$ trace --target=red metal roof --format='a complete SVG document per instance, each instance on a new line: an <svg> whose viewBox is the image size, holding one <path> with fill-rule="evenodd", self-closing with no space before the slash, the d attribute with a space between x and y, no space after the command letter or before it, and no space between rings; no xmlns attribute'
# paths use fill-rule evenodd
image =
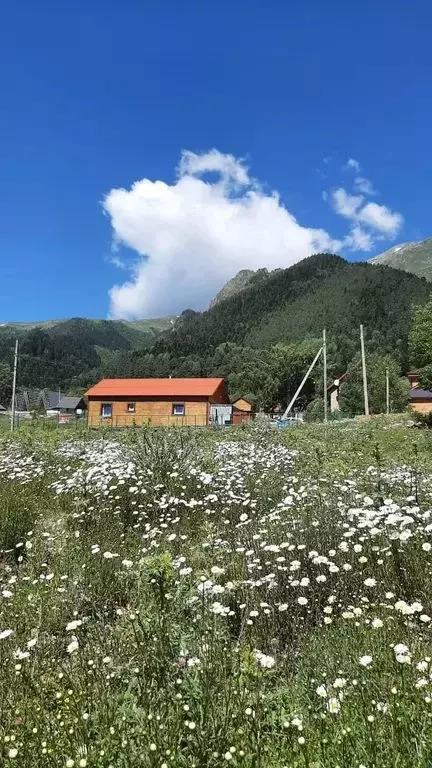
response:
<svg viewBox="0 0 432 768"><path fill-rule="evenodd" d="M223 378L172 378L120 379L104 379L84 393L89 397L99 397L114 398L118 396L123 397L156 397L160 396L169 397L198 396L212 396L223 382Z"/></svg>

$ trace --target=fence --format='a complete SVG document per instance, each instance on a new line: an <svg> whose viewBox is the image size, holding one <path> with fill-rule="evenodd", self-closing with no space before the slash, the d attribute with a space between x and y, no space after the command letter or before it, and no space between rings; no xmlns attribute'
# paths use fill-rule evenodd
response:
<svg viewBox="0 0 432 768"><path fill-rule="evenodd" d="M162 414L153 414L152 417L133 414L122 414L108 418L100 416L88 424L87 417L78 417L73 414L60 414L48 417L45 415L26 412L16 412L15 417L14 428L33 428L40 427L44 429L65 429L100 428L105 429L151 427L181 427L198 428L211 427L215 429L221 429L231 426L240 426L251 422L251 414L241 414L234 416L231 422L221 423L212 420L208 421L204 415L191 415L177 416ZM11 413L6 413L0 417L0 430L9 430L11 425Z"/></svg>
<svg viewBox="0 0 432 768"><path fill-rule="evenodd" d="M44 414L37 414L29 412L16 412L14 420L14 430L23 427L40 427L48 429L65 428L71 428L80 429L87 426L87 421L85 417L78 417L74 414L59 414L55 416L47 416ZM5 413L0 418L0 429L6 430L11 428L11 413Z"/></svg>
<svg viewBox="0 0 432 768"><path fill-rule="evenodd" d="M128 428L148 426L193 427L195 428L209 426L205 416L201 415L191 415L177 416L162 414L154 414L150 417L146 415L130 414L120 414L109 418L100 416L97 420L89 421L89 427L98 428Z"/></svg>

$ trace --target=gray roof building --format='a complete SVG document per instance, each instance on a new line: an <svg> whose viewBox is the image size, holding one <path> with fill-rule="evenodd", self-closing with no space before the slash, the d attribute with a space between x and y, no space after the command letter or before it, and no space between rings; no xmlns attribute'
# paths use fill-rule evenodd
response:
<svg viewBox="0 0 432 768"><path fill-rule="evenodd" d="M76 396L63 396L56 407L61 411L75 411L78 409L84 410L86 406L84 401L82 397Z"/></svg>
<svg viewBox="0 0 432 768"><path fill-rule="evenodd" d="M416 388L411 389L409 396L410 400L432 400L432 391L416 387Z"/></svg>
<svg viewBox="0 0 432 768"><path fill-rule="evenodd" d="M42 389L40 395L40 402L43 407L47 410L53 410L57 408L59 404L59 397L60 399L64 396L58 391L51 391L46 389Z"/></svg>

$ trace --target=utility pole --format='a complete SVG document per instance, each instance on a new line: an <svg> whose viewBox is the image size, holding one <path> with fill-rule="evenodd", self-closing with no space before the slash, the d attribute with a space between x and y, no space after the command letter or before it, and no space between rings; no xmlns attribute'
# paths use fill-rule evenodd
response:
<svg viewBox="0 0 432 768"><path fill-rule="evenodd" d="M287 407L281 419L286 419L290 412L308 377L313 369L319 358L323 350L322 346L318 351L308 370Z"/></svg>
<svg viewBox="0 0 432 768"><path fill-rule="evenodd" d="M364 337L363 326L361 323L360 328L361 352L362 362L363 380L364 400L364 404L365 416L369 417L369 404L368 397L367 378L366 365L364 343Z"/></svg>
<svg viewBox="0 0 432 768"><path fill-rule="evenodd" d="M327 358L326 335L326 329L323 329L323 347L322 345L323 353L323 393L324 401L323 399L324 407L324 423L327 423Z"/></svg>
<svg viewBox="0 0 432 768"><path fill-rule="evenodd" d="M390 412L390 403L389 382L389 369L387 366L385 370L386 376L386 414L388 415Z"/></svg>
<svg viewBox="0 0 432 768"><path fill-rule="evenodd" d="M14 361L13 376L12 399L11 418L11 432L13 432L15 425L15 418L16 396L16 380L17 374L18 352L18 340L17 338L15 345Z"/></svg>

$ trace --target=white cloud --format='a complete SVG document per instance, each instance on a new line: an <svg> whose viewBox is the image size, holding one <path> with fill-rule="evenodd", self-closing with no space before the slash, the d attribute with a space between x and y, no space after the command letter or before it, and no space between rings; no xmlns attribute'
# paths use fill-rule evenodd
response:
<svg viewBox="0 0 432 768"><path fill-rule="evenodd" d="M213 149L201 155L187 151L182 153L175 182L170 183L145 178L136 182L128 189L114 188L104 197L103 206L111 221L114 244L111 261L124 269L124 258L117 253L117 246L124 245L136 252L135 260L126 264L130 279L110 289L110 309L112 317L131 318L175 314L188 307L204 309L222 285L241 269L288 267L317 251L370 251L378 240L392 239L404 224L401 214L366 199L373 189L371 182L358 175L353 182L356 195L341 187L323 195L337 214L350 222L350 230L346 236L336 240L325 230L302 226L283 204L276 192L265 192L256 180L251 177L244 161ZM345 167L359 173L359 162L350 157Z"/></svg>
<svg viewBox="0 0 432 768"><path fill-rule="evenodd" d="M356 177L354 180L354 184L356 191L368 196L375 195L376 191L373 186L372 182L368 179L363 177Z"/></svg>
<svg viewBox="0 0 432 768"><path fill-rule="evenodd" d="M364 230L361 226L355 225L350 232L344 239L344 247L353 251L368 251L372 249L374 245L374 240L371 234Z"/></svg>
<svg viewBox="0 0 432 768"><path fill-rule="evenodd" d="M356 177L353 183L356 191L364 194L351 194L345 189L340 187L332 191L329 198L332 207L335 212L351 221L353 225L351 231L343 240L344 247L351 250L358 250L367 251L372 249L377 241L385 239L392 239L398 234L403 225L403 216L399 213L393 211L385 205L379 205L374 202L368 202L366 197L375 193L372 183L364 177ZM360 168L359 163L351 158L348 162L357 172Z"/></svg>
<svg viewBox="0 0 432 768"><path fill-rule="evenodd" d="M349 219L355 219L357 211L364 201L364 197L360 196L350 195L344 188L339 188L331 192L331 199L332 205L336 213Z"/></svg>
<svg viewBox="0 0 432 768"><path fill-rule="evenodd" d="M343 166L343 170L352 170L358 173L360 172L361 168L360 164L357 160L353 158L349 158L344 167Z"/></svg>
<svg viewBox="0 0 432 768"><path fill-rule="evenodd" d="M397 235L403 224L403 218L400 213L391 211L387 206L378 204L374 202L365 202L364 196L360 196L350 195L344 188L339 188L331 192L331 204L336 213L343 216L356 224L360 224L370 229L376 234L383 235L391 238Z"/></svg>
<svg viewBox="0 0 432 768"><path fill-rule="evenodd" d="M108 257L107 260L110 263L114 266L119 269L127 269L128 267L127 263L121 258L115 254Z"/></svg>
<svg viewBox="0 0 432 768"><path fill-rule="evenodd" d="M403 224L403 218L401 214L390 210L387 206L378 204L373 202L369 202L361 209L357 216L358 220L364 224L381 233L390 237L396 236Z"/></svg>
<svg viewBox="0 0 432 768"><path fill-rule="evenodd" d="M251 178L243 162L214 150L204 154L183 152L178 171L178 178L173 184L145 179L136 182L128 189L112 189L103 200L104 209L110 217L115 241L135 250L139 256L132 267L130 280L110 290L112 317L131 318L176 313L187 307L204 308L219 288L242 268L287 267L317 251L339 251L343 241L333 239L326 231L302 226L281 202L277 193L266 194ZM199 177L209 172L218 173L216 181L207 181Z"/></svg>
<svg viewBox="0 0 432 768"><path fill-rule="evenodd" d="M224 154L213 148L209 152L199 155L190 151L183 151L179 165L178 172L180 177L188 175L195 176L199 176L205 173L214 172L219 173L223 181L227 184L232 183L240 187L250 185L250 181L247 169L242 161L229 154Z"/></svg>

